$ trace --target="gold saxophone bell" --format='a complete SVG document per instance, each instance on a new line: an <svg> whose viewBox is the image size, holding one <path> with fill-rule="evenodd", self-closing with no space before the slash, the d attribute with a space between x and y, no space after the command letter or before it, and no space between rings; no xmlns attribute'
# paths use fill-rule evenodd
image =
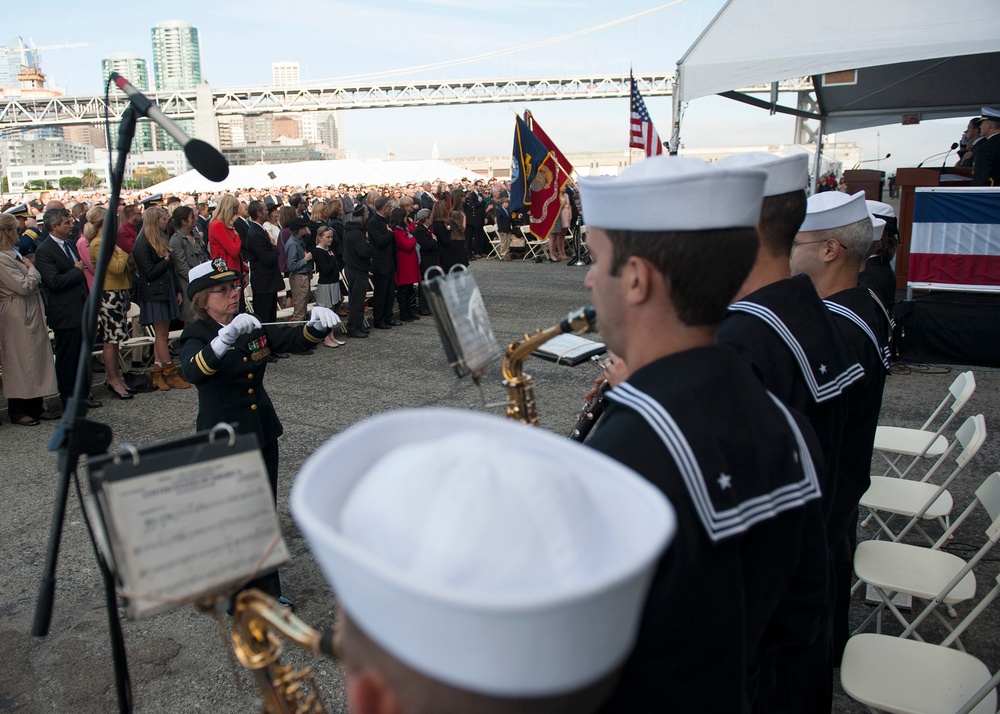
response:
<svg viewBox="0 0 1000 714"><path fill-rule="evenodd" d="M235 653L241 664L252 672L263 701L262 714L325 714L326 710L318 694L310 667L295 672L290 666L281 664L282 645L277 635L281 635L297 646L311 652L335 657L332 631L320 632L312 628L273 598L256 589L242 591L237 597L232 620L232 636Z"/></svg>
<svg viewBox="0 0 1000 714"><path fill-rule="evenodd" d="M532 425L538 425L538 413L533 391L533 385L531 377L523 371L524 362L528 356L546 342L564 333L581 334L597 330L597 318L595 308L587 306L570 313L566 318L550 328L525 334L522 338L511 343L506 349L501 366L503 378L502 384L508 391L507 417Z"/></svg>

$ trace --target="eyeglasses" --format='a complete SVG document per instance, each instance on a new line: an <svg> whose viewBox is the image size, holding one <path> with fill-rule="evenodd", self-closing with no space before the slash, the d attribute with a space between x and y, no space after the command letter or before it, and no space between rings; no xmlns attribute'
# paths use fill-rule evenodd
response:
<svg viewBox="0 0 1000 714"><path fill-rule="evenodd" d="M792 240L792 246L793 248L798 246L819 243L824 243L829 239L819 239L821 240L807 241L800 241Z"/></svg>
<svg viewBox="0 0 1000 714"><path fill-rule="evenodd" d="M241 290L241 286L237 283L230 283L211 289L209 292L213 294L228 294L238 292Z"/></svg>

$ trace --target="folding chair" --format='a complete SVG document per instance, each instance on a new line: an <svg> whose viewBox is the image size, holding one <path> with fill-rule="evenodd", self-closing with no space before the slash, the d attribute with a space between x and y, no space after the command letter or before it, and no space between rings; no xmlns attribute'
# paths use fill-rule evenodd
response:
<svg viewBox="0 0 1000 714"><path fill-rule="evenodd" d="M916 714L994 714L997 706L996 688L1000 681L1000 671L991 678L988 668L979 660L971 655L949 647L1000 593L1000 575L997 575L997 584L976 608L970 612L941 645L937 645L886 635L867 633L855 635L847 643L840 666L842 687L851 698L873 708L891 712L906 712Z"/></svg>
<svg viewBox="0 0 1000 714"><path fill-rule="evenodd" d="M530 232L530 226L521 226L520 230L525 240L525 245L526 251L523 260L526 260L530 258L534 259L544 255L547 248L547 239L539 240Z"/></svg>
<svg viewBox="0 0 1000 714"><path fill-rule="evenodd" d="M139 308L136 303L132 303L127 313L126 323L129 334L134 335L119 344L119 355L122 374L137 368L141 371L146 371L150 368L153 358L152 349L155 339L138 325L139 313Z"/></svg>
<svg viewBox="0 0 1000 714"><path fill-rule="evenodd" d="M484 225L484 231L489 242L490 248L487 258L495 257L500 260L501 256L499 251L500 243L500 238L496 225Z"/></svg>
<svg viewBox="0 0 1000 714"><path fill-rule="evenodd" d="M905 629L900 638L912 637L923 642L916 628L931 614L954 636L944 640L964 650L958 634L938 611L939 604L950 606L973 599L976 591L976 578L973 569L989 552L1000 537L1000 472L993 472L976 491L974 499L953 524L930 549L897 542L867 541L859 544L854 557L854 570L861 580L874 586L882 602L853 634L858 634L875 618L880 633L882 611L887 607ZM986 531L986 541L969 561L942 551L941 547L969 517L981 504L991 521ZM906 620L891 600L892 594L901 592L926 601L927 605L910 623ZM957 615L950 609L953 617Z"/></svg>
<svg viewBox="0 0 1000 714"><path fill-rule="evenodd" d="M953 507L953 499L948 487L965 468L985 442L986 434L985 422L981 414L966 420L956 433L955 439L920 482L890 477L872 477L870 487L861 498L859 505L869 510L879 525L881 531L875 535L876 540L882 532L893 541L897 541L914 527L930 544L934 542L920 526L921 519L929 520L936 519L947 529L946 520ZM959 445L963 448L955 460L957 466L939 486L928 482L930 478ZM887 525L892 518L882 518L885 513L904 516L910 519L898 536Z"/></svg>
<svg viewBox="0 0 1000 714"><path fill-rule="evenodd" d="M874 448L889 465L882 476L888 476L893 470L900 477L905 477L921 459L937 457L946 450L947 441L942 434L975 392L976 383L973 372L969 371L959 375L951 384L947 395L919 429L885 426L877 426ZM934 432L929 431L930 426L946 407L951 400L950 412L947 417ZM905 455L911 458L901 471L898 465ZM888 454L896 454L892 459Z"/></svg>

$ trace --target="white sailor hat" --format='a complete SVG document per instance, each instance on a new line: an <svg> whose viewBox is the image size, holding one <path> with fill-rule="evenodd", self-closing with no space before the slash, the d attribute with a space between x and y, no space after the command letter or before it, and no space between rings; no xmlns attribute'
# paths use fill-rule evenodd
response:
<svg viewBox="0 0 1000 714"><path fill-rule="evenodd" d="M625 169L618 177L584 177L579 180L580 193L587 224L604 229L646 231L697 231L755 226L759 217L766 174L763 170L754 168L736 169L715 168L698 159L664 155L646 159Z"/></svg>
<svg viewBox="0 0 1000 714"><path fill-rule="evenodd" d="M805 232L832 229L855 223L863 219L870 218L865 199L864 191L850 195L836 191L827 191L812 195L807 200L807 213L798 232Z"/></svg>
<svg viewBox="0 0 1000 714"><path fill-rule="evenodd" d="M877 242L881 240L887 222L882 218L879 217L875 214L884 215L892 215L893 212L891 206L880 202L867 200L866 205L873 228L873 242ZM889 210L888 214L882 213L882 206Z"/></svg>
<svg viewBox="0 0 1000 714"><path fill-rule="evenodd" d="M874 216L886 216L891 218L895 218L894 208L889 204L878 201L866 200L866 205L870 214Z"/></svg>
<svg viewBox="0 0 1000 714"><path fill-rule="evenodd" d="M633 647L643 605L657 561L675 532L675 512L660 491L625 466L591 449L538 428L531 428L499 417L458 410L425 408L386 413L359 423L325 443L305 462L290 493L291 511L345 612L367 635L398 660L433 679L464 690L498 697L542 697L576 691L615 671ZM380 446L389 432L398 445L387 453Z"/></svg>
<svg viewBox="0 0 1000 714"><path fill-rule="evenodd" d="M770 197L805 189L809 182L808 169L808 157L805 153L783 156L761 152L747 152L722 158L711 165L716 168L736 169L747 168L758 168L767 172L767 179L764 189L764 197Z"/></svg>

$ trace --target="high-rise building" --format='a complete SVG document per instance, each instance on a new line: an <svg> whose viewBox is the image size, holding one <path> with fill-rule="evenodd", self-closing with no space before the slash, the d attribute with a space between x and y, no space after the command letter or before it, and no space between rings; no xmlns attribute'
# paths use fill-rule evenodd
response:
<svg viewBox="0 0 1000 714"><path fill-rule="evenodd" d="M202 80L198 31L190 22L172 20L157 23L151 30L153 54L153 70L154 90L158 92L194 89ZM173 150L179 148L178 144L161 129L156 128L153 148L159 150ZM190 120L181 120L176 123L189 134L193 134L194 122Z"/></svg>
<svg viewBox="0 0 1000 714"><path fill-rule="evenodd" d="M154 87L156 91L192 90L202 80L198 31L190 22L172 20L159 22L151 30L152 39Z"/></svg>
<svg viewBox="0 0 1000 714"><path fill-rule="evenodd" d="M127 79L137 88L144 91L149 91L148 68L146 60L139 54L123 52L110 54L107 58L102 60L102 86L107 80L111 72L116 72Z"/></svg>
<svg viewBox="0 0 1000 714"><path fill-rule="evenodd" d="M5 52L0 55L0 88L11 88L20 86L18 75L23 65L30 67L38 67L40 63L37 51L30 49L20 36L7 40L4 46Z"/></svg>
<svg viewBox="0 0 1000 714"><path fill-rule="evenodd" d="M148 66L146 60L138 54L123 52L111 54L102 61L102 88L106 82L111 72L117 72L140 90L149 91L149 81ZM140 120L137 124L135 136L133 142L133 151L150 151L153 147L153 136L152 125L147 120ZM117 147L117 123L112 128L113 141Z"/></svg>
<svg viewBox="0 0 1000 714"><path fill-rule="evenodd" d="M298 87L300 83L300 66L298 62L276 62L272 64L272 82L274 87Z"/></svg>

